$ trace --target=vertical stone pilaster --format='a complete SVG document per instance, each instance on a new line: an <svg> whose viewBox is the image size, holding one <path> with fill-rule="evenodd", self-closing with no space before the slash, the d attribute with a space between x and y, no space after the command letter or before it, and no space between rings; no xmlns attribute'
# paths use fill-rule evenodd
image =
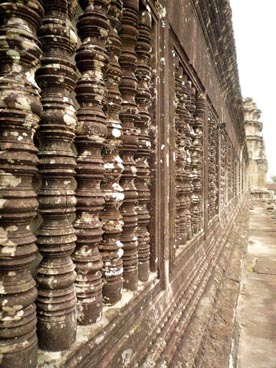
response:
<svg viewBox="0 0 276 368"><path fill-rule="evenodd" d="M123 101L120 116L123 128L123 144L121 154L124 166L124 170L120 184L122 185L125 197L121 210L123 217L124 225L121 239L124 246L123 264L124 268L124 287L129 290L136 290L138 282L138 245L136 231L138 219L136 209L136 205L138 194L134 183L136 176L137 169L134 157L137 151L138 139L137 132L135 125L138 115L138 111L135 99L137 91L137 80L135 76L135 72L137 64L137 58L135 50L136 44L138 38L139 0L124 0L122 24L120 35L122 43L122 53L119 60L122 70L122 78L120 86Z"/></svg>
<svg viewBox="0 0 276 368"><path fill-rule="evenodd" d="M151 69L150 64L152 48L151 43L151 36L152 18L150 12L145 10L140 12L139 27L139 35L136 48L136 52L138 59L136 73L138 83L136 99L139 111L139 118L136 122L136 127L138 131L138 150L135 156L136 160L137 174L135 182L138 194L138 200L136 209L138 217L137 237L138 237L138 272L140 281L147 281L149 276L150 250L150 235L148 230L148 226L150 221L150 216L148 207L150 200L150 175L149 160L151 145L149 134L149 129L151 121L151 117L149 112L149 108L152 98L150 90L151 74Z"/></svg>
<svg viewBox="0 0 276 368"><path fill-rule="evenodd" d="M34 0L27 5L25 1L18 2L8 1L0 3L0 156L0 216L1 220L0 235L0 329L0 367L5 368L23 367L32 368L37 367L37 346L35 301L37 294L35 283L29 269L36 256L37 249L35 243L36 239L31 230L32 221L35 215L38 204L32 184L33 177L37 171L37 150L33 141L33 137L38 125L41 112L39 89L34 79L34 75L38 67L41 51L37 37L37 32L40 26L44 8L39 0Z"/></svg>
<svg viewBox="0 0 276 368"><path fill-rule="evenodd" d="M95 322L101 317L102 303L102 259L98 247L102 239L102 223L99 216L104 206L104 196L101 190L100 185L105 173L103 159L101 154L107 132L106 117L103 111L103 107L106 90L104 75L108 59L107 55L106 46L109 30L107 13L110 0L85 0L79 1L84 13L80 15L77 25L79 36L81 40L81 44L77 51L76 58L77 66L81 75L76 88L76 97L80 107L77 113L78 121L76 132L76 144L78 153L77 162L77 216L74 224L77 235L76 249L73 255L77 273L76 283L78 320L79 324L89 324Z"/></svg>
<svg viewBox="0 0 276 368"><path fill-rule="evenodd" d="M107 66L106 79L107 94L106 103L106 114L108 131L103 153L104 164L105 168L105 177L102 185L105 201L105 207L101 214L104 233L100 248L103 260L103 291L104 301L109 304L113 304L121 299L123 286L123 263L122 259L123 251L123 245L120 240L123 227L123 222L120 207L124 198L123 188L119 185L122 172L124 168L119 152L122 144L122 127L119 115L121 108L122 100L119 88L122 74L120 65L118 61L121 54L122 45L118 33L121 27L121 21L123 4L123 0L111 0L108 16L110 23L110 31L107 46L107 50L109 58L109 62Z"/></svg>
<svg viewBox="0 0 276 368"><path fill-rule="evenodd" d="M74 13L74 2L70 0L44 0L45 14L39 36L44 54L36 77L42 92L42 98L43 112L37 136L39 143L39 170L42 181L42 185L39 191L39 212L43 221L38 232L38 244L40 252L43 258L37 269L38 293L37 305L39 346L43 349L50 351L57 351L67 349L74 342L76 334L76 299L74 287L75 273L71 255L75 247L76 236L72 224L75 214L76 200L74 190L74 179L76 163L75 156L71 146L75 135L76 119L75 110L71 95L74 89L77 77L76 69L71 60L76 48L77 38L71 23L71 19Z"/></svg>

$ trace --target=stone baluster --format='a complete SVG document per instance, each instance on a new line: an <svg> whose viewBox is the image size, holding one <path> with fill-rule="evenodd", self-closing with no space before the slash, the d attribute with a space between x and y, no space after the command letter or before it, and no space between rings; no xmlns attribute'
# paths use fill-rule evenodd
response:
<svg viewBox="0 0 276 368"><path fill-rule="evenodd" d="M148 207L150 200L150 169L148 160L150 155L151 145L149 134L149 129L151 121L151 117L149 112L149 108L152 98L150 90L150 85L152 73L150 65L152 48L151 43L151 35L152 19L151 14L147 11L141 11L139 23L139 37L137 42L136 51L138 59L136 73L138 84L136 100L139 111L139 118L136 122L136 127L138 131L138 150L135 156L136 160L137 174L135 182L138 194L138 201L136 209L138 216L138 225L136 234L138 238L138 276L141 281L147 281L149 276L150 250L150 235L148 229L150 218Z"/></svg>
<svg viewBox="0 0 276 368"><path fill-rule="evenodd" d="M0 368L13 368L17 367L32 368L37 366L36 310L35 303L37 292L34 280L29 269L36 256L37 249L35 243L36 239L31 230L38 203L32 184L32 180L37 170L37 150L33 141L33 137L38 125L41 113L41 107L39 89L34 79L34 75L39 65L41 51L37 37L37 32L40 26L43 13L43 8L41 2L37 0L31 2L23 1L19 2L7 1L0 3L0 148L0 216L1 220L0 235L0 302L1 306L0 317Z"/></svg>
<svg viewBox="0 0 276 368"><path fill-rule="evenodd" d="M66 349L74 342L76 334L76 298L74 286L75 273L71 255L75 247L76 236L72 223L75 213L76 200L74 190L74 179L76 163L75 156L71 147L75 134L76 118L75 111L71 95L75 87L77 77L76 69L71 60L77 44L77 37L71 22L71 18L74 12L74 0L44 0L45 14L39 36L44 54L41 63L41 67L38 71L36 77L42 93L43 114L37 136L39 143L39 171L42 181L42 185L39 191L39 212L43 221L38 231L38 242L39 250L43 258L37 269L38 295L37 302L38 328L39 346L43 349L51 351L58 351Z"/></svg>
<svg viewBox="0 0 276 368"><path fill-rule="evenodd" d="M109 62L107 66L106 77L107 97L105 106L108 132L103 154L105 170L106 175L102 184L102 189L105 199L105 207L101 215L104 231L103 240L100 245L100 249L103 260L103 289L104 303L113 304L121 299L123 284L123 263L122 259L123 251L123 245L120 240L123 226L122 216L119 210L124 198L123 190L120 184L121 175L124 168L119 153L122 142L122 128L119 116L122 102L119 86L121 80L122 74L120 65L118 61L121 51L122 45L118 33L121 27L121 21L123 2L122 0L112 0L110 6L108 13L108 18L110 22L110 31L107 46L107 50L109 58Z"/></svg>
<svg viewBox="0 0 276 368"><path fill-rule="evenodd" d="M76 54L76 62L81 75L76 88L76 97L80 107L77 113L78 121L76 132L76 145L78 153L77 160L77 216L74 224L77 235L76 247L73 257L76 266L77 276L76 283L78 322L82 324L88 324L96 322L101 317L102 305L102 258L98 248L103 234L102 225L99 216L104 206L104 198L100 185L105 173L104 164L101 153L107 132L106 121L103 106L106 90L104 75L108 59L105 45L107 40L109 29L107 13L110 0L85 0L80 2L83 12L80 16L77 24L78 32L81 42Z"/></svg>
<svg viewBox="0 0 276 368"><path fill-rule="evenodd" d="M194 148L192 160L194 165L193 172L194 201L193 202L193 231L196 235L196 233L201 230L203 222L202 213L202 194L203 186L202 188L203 178L203 127L205 110L206 98L201 94L197 96L196 105L194 125L195 137L193 143Z"/></svg>
<svg viewBox="0 0 276 368"><path fill-rule="evenodd" d="M123 47L119 61L122 68L122 78L120 86L123 101L120 116L123 128L123 144L121 152L124 168L122 178L120 182L123 188L125 197L121 210L123 217L124 225L121 239L124 246L123 264L124 270L124 287L129 290L136 290L138 282L138 244L136 235L137 221L136 203L138 195L134 181L136 177L136 166L134 156L137 152L138 140L137 132L135 126L138 115L138 111L135 99L137 87L137 81L135 75L137 60L135 49L138 36L139 0L124 0L122 24L120 35Z"/></svg>
<svg viewBox="0 0 276 368"><path fill-rule="evenodd" d="M176 147L176 244L177 248L180 244L185 244L187 237L187 229L185 207L186 206L185 199L185 174L186 162L185 139L185 97L183 87L184 82L182 73L180 71L178 67L175 72L176 103L176 117L175 121Z"/></svg>

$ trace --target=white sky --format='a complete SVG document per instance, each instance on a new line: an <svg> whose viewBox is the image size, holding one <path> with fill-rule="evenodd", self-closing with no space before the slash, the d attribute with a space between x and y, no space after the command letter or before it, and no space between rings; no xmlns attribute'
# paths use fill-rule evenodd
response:
<svg viewBox="0 0 276 368"><path fill-rule="evenodd" d="M233 14L233 21L237 52L238 64L241 88L243 97L252 97L257 104L257 106L262 112L261 120L263 123L263 135L266 147L266 153L268 161L268 173L267 178L269 179L272 174L276 174L276 69L276 0L230 0Z"/></svg>

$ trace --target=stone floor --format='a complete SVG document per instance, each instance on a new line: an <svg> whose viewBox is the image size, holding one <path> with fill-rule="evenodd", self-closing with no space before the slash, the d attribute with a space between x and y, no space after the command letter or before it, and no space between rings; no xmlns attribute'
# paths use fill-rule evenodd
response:
<svg viewBox="0 0 276 368"><path fill-rule="evenodd" d="M276 225L264 206L254 204L250 210L248 251L243 269L241 290L238 303L238 314L237 318L240 326L240 335L238 357L238 368L276 368Z"/></svg>

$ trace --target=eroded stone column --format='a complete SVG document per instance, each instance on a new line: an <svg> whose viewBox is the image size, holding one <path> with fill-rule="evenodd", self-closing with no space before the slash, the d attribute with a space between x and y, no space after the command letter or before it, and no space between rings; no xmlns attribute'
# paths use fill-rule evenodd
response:
<svg viewBox="0 0 276 368"><path fill-rule="evenodd" d="M149 160L151 145L149 134L149 129L151 121L149 110L152 100L150 89L151 75L151 69L150 64L152 48L151 43L151 35L152 19L151 14L147 11L141 11L139 22L139 37L137 42L136 51L138 59L136 73L138 84L136 99L139 111L139 118L136 122L136 127L138 131L138 149L135 156L136 160L137 176L135 182L138 194L138 200L136 208L138 219L138 225L136 233L138 238L138 276L141 281L147 281L149 276L150 248L150 235L148 229L150 218L148 207L150 200L150 175Z"/></svg>
<svg viewBox="0 0 276 368"><path fill-rule="evenodd" d="M124 288L131 290L136 290L138 282L138 245L136 233L137 223L138 219L136 209L136 205L138 194L134 181L135 181L137 169L134 157L137 151L138 139L135 123L137 119L138 111L135 99L137 91L137 80L135 76L135 72L137 64L137 58L135 50L136 44L138 38L139 0L123 0L124 7L123 9L122 28L120 34L123 47L119 61L122 68L122 80L120 86L123 101L120 116L123 128L123 144L121 152L121 156L123 160L124 168L121 183L124 191L125 197L121 210L123 217L124 225L121 240L124 245L123 265L124 267Z"/></svg>
<svg viewBox="0 0 276 368"><path fill-rule="evenodd" d="M86 0L80 2L83 12L78 21L77 26L81 44L77 51L76 62L81 75L76 88L76 97L80 107L77 113L78 121L76 132L76 144L78 153L77 162L77 216L74 224L77 235L76 249L73 255L77 273L76 283L78 320L79 324L88 324L96 322L101 317L102 303L102 258L98 248L103 235L102 223L99 216L104 206L104 197L100 185L105 173L103 160L101 152L107 135L106 117L103 111L103 107L106 90L104 75L108 59L106 48L106 42L109 31L107 13L110 0Z"/></svg>
<svg viewBox="0 0 276 368"><path fill-rule="evenodd" d="M100 248L103 259L103 289L104 303L113 304L121 299L123 286L123 262L122 258L123 252L123 245L120 240L123 227L123 223L122 216L119 209L124 198L123 188L119 185L122 172L124 168L119 152L122 144L122 127L119 115L121 108L122 101L119 86L121 80L122 74L120 65L118 61L121 54L122 45L118 33L121 27L121 21L123 4L123 0L112 0L110 6L108 13L108 18L110 22L110 30L107 45L109 60L106 73L106 81L107 93L105 105L108 131L106 141L103 152L103 156L106 175L102 184L102 190L104 194L105 202L105 206L101 216L104 233Z"/></svg>
<svg viewBox="0 0 276 368"><path fill-rule="evenodd" d="M75 185L74 180L76 163L72 145L75 134L76 119L75 110L71 96L75 86L77 77L76 69L71 60L76 48L77 38L71 23L71 19L75 9L74 1L68 0L44 0L45 15L39 35L44 53L37 76L37 80L42 92L42 98L43 112L37 136L39 143L39 170L42 180L42 185L39 191L39 211L43 221L38 232L38 244L40 252L43 258L37 270L38 292L37 306L39 346L43 349L51 351L57 351L66 349L74 342L76 333L76 299L74 287L75 273L71 255L75 247L76 236L72 223L74 219L76 200L74 190Z"/></svg>
<svg viewBox="0 0 276 368"><path fill-rule="evenodd" d="M5 368L23 367L32 368L37 367L37 348L35 300L37 293L34 280L29 270L31 264L35 259L37 249L35 243L36 239L31 230L31 224L36 212L38 204L32 183L38 161L36 148L33 141L33 137L38 125L41 112L39 89L35 82L34 77L35 72L39 66L39 60L41 53L36 33L40 26L43 13L43 8L40 1L34 0L32 2L22 1L13 2L7 1L0 4L0 144L0 216L1 220L0 237L0 367Z"/></svg>

